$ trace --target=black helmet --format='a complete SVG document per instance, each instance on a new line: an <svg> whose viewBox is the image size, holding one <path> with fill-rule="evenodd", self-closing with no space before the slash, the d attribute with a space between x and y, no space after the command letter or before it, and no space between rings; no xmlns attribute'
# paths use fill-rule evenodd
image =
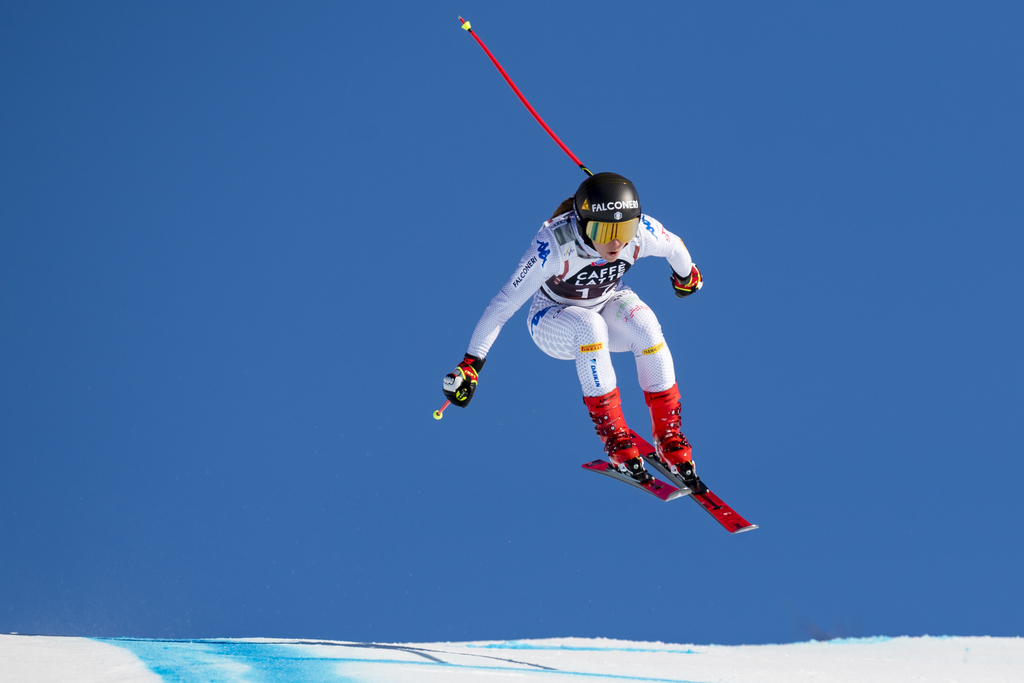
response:
<svg viewBox="0 0 1024 683"><path fill-rule="evenodd" d="M590 177L582 182L574 196L574 209L580 231L586 238L601 242L610 241L611 237L601 239L608 236L607 227L627 223L634 235L641 211L638 195L632 182L620 175L613 173L603 172ZM600 237L596 230L599 225L603 226ZM588 232L588 225L595 229ZM615 235L613 226L611 235ZM628 241L629 237L620 241ZM630 229L625 232L629 235Z"/></svg>

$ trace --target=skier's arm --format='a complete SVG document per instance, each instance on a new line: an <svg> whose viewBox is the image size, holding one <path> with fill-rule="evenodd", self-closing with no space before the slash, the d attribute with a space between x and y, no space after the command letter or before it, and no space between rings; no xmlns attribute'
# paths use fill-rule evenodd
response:
<svg viewBox="0 0 1024 683"><path fill-rule="evenodd" d="M544 225L508 281L491 301L477 325L464 359L457 368L443 378L443 392L451 403L459 407L466 407L473 396L486 355L505 323L540 287L546 279L559 272L561 261L559 250L549 248L555 243L551 231Z"/></svg>
<svg viewBox="0 0 1024 683"><path fill-rule="evenodd" d="M559 272L561 264L561 255L551 232L547 227L542 227L509 279L489 304L477 325L472 336L467 353L477 358L485 358L504 324L519 308L531 298L546 280Z"/></svg>
<svg viewBox="0 0 1024 683"><path fill-rule="evenodd" d="M667 259L673 270L671 280L676 296L685 297L700 289L703 283L702 275L693 262L689 252L681 238L667 230L660 222L650 216L642 215L639 233L642 240L642 256L660 256Z"/></svg>
<svg viewBox="0 0 1024 683"><path fill-rule="evenodd" d="M693 263L690 254L681 238L669 231L657 220L647 215L642 215L638 233L642 240L642 251L639 257L654 256L666 258L674 271L684 277L692 271Z"/></svg>

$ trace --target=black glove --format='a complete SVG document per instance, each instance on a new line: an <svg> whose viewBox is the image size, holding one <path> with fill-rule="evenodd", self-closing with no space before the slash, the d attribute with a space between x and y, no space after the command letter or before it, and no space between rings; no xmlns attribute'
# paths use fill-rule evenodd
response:
<svg viewBox="0 0 1024 683"><path fill-rule="evenodd" d="M466 407L471 400L477 386L480 371L486 360L466 353L464 360L460 362L454 371L446 375L443 380L443 393L452 404L461 407Z"/></svg>
<svg viewBox="0 0 1024 683"><path fill-rule="evenodd" d="M689 276L684 278L673 271L671 280L676 296L682 298L690 295L701 288L703 284L703 279L701 274L696 265L693 265Z"/></svg>

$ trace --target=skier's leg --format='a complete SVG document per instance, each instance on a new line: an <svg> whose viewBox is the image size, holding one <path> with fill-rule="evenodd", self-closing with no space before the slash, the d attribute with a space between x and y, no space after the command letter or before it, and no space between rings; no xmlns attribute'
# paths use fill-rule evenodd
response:
<svg viewBox="0 0 1024 683"><path fill-rule="evenodd" d="M637 362L638 376L652 419L652 433L658 453L673 473L678 473L695 491L696 477L692 463L691 445L681 431L681 411L680 396L675 378L673 361L663 336L660 324L652 310L627 287L623 286L604 308L601 314L608 325L611 349L615 351L632 351Z"/></svg>
<svg viewBox="0 0 1024 683"><path fill-rule="evenodd" d="M599 437L605 445L605 449L612 463L622 472L643 483L653 478L647 472L621 410L621 396L617 388L606 394L594 397L584 395L584 401Z"/></svg>
<svg viewBox="0 0 1024 683"><path fill-rule="evenodd" d="M532 338L539 348L551 357L567 360L575 360L584 395L592 397L605 395L616 388L616 378L609 354L608 329L601 315L595 311L581 307L560 305L536 296L527 321Z"/></svg>
<svg viewBox="0 0 1024 683"><path fill-rule="evenodd" d="M672 473L678 475L690 490L700 492L700 487L692 457L692 450L688 441L681 431L681 412L680 393L674 383L670 388L662 392L644 392L646 402L650 410L652 421L652 430L657 451Z"/></svg>
<svg viewBox="0 0 1024 683"><path fill-rule="evenodd" d="M602 316L608 326L611 351L616 352L631 351L636 359L639 383L645 392L657 392L664 391L676 384L673 359L664 339L661 327L653 311L628 287L623 286L602 309Z"/></svg>
<svg viewBox="0 0 1024 683"><path fill-rule="evenodd" d="M643 483L651 478L644 468L621 410L621 401L610 359L607 324L597 311L580 307L557 305L539 296L534 299L527 321L533 341L548 355L557 358L576 361L577 370L590 416L611 460L621 470Z"/></svg>

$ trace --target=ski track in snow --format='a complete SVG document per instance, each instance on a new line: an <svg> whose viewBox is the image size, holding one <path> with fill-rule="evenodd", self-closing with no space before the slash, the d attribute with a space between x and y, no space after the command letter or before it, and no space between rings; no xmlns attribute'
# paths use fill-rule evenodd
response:
<svg viewBox="0 0 1024 683"><path fill-rule="evenodd" d="M1021 683L1024 679L1024 638L955 637L883 637L786 644L734 646L689 645L578 638L457 643L396 644L306 640L241 639L154 640L0 635L0 683L399 683L463 681L558 683L594 681L640 681L674 683L796 683L813 682L864 683L908 681L975 683Z"/></svg>

